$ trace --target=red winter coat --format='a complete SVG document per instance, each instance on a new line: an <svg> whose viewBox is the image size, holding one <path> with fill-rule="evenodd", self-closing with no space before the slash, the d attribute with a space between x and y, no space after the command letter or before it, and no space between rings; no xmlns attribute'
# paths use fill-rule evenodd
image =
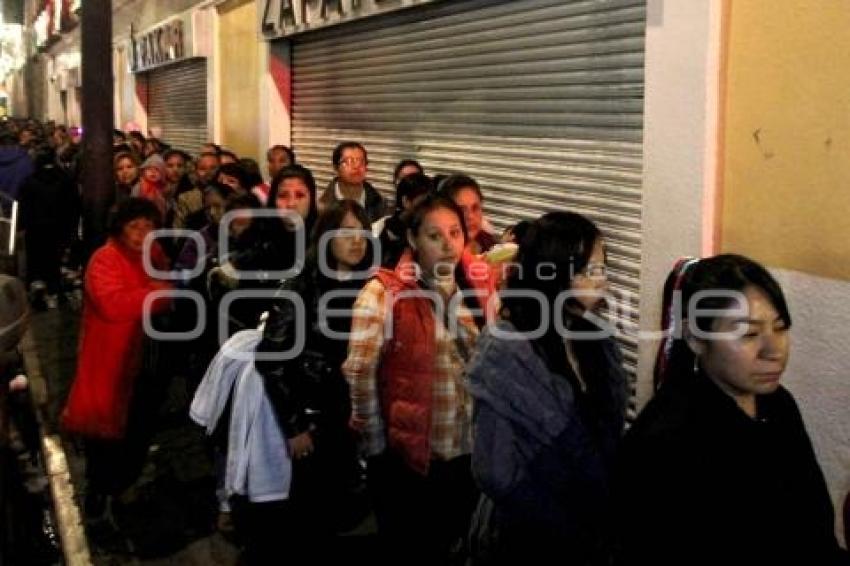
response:
<svg viewBox="0 0 850 566"><path fill-rule="evenodd" d="M76 374L62 417L62 424L67 431L86 436L104 438L123 438L133 384L141 365L143 329L142 325L144 300L149 292L162 288L162 282L157 282L145 273L141 256L112 239L96 251L88 264L85 280L85 299ZM160 248L154 246L152 254L153 263L163 269L164 257ZM152 312L159 312L168 304L165 298L153 302Z"/></svg>

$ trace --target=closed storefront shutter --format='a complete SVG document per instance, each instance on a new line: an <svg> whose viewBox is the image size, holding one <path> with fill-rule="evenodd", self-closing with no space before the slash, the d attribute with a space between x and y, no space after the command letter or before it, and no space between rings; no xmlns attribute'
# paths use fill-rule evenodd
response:
<svg viewBox="0 0 850 566"><path fill-rule="evenodd" d="M156 69L146 73L148 81L148 129L160 128L160 138L173 147L193 153L197 153L203 143L209 141L207 127L207 82L206 59L191 59L182 62Z"/></svg>
<svg viewBox="0 0 850 566"><path fill-rule="evenodd" d="M571 210L591 217L607 235L610 281L618 300L609 314L624 331L621 341L629 370L634 374L637 358L638 299L640 268L644 38L646 13L645 0L515 0L510 2L465 0L436 3L297 36L293 40L293 144L300 161L315 171L320 188L332 178L331 151L340 140L360 140L369 150L370 180L389 195L393 165L408 156L420 160L429 174L464 172L478 179L485 194L485 213L499 231L509 224L554 210Z"/></svg>

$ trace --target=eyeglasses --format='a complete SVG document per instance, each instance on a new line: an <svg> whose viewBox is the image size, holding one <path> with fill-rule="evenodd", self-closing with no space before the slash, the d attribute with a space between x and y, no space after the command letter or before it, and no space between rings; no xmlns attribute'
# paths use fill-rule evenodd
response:
<svg viewBox="0 0 850 566"><path fill-rule="evenodd" d="M366 164L366 160L364 158L360 158L348 157L340 161L340 164L349 167L361 166Z"/></svg>
<svg viewBox="0 0 850 566"><path fill-rule="evenodd" d="M607 266L602 263L589 263L585 268L580 274L588 278L593 279L603 279L607 277Z"/></svg>

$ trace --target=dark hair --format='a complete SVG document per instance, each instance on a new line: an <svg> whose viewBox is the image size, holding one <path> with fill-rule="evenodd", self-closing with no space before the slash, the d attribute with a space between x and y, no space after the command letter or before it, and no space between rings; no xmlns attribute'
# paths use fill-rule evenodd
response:
<svg viewBox="0 0 850 566"><path fill-rule="evenodd" d="M225 149L221 149L218 153L219 158L226 157L230 157L234 162L238 162L239 158L237 154L232 151Z"/></svg>
<svg viewBox="0 0 850 566"><path fill-rule="evenodd" d="M243 167L238 163L226 163L219 166L216 177L223 174L232 177L236 178L241 188L246 191L249 191L254 185L251 184L251 179Z"/></svg>
<svg viewBox="0 0 850 566"><path fill-rule="evenodd" d="M154 153L161 153L166 150L170 148L170 146L161 140L155 137L148 137L145 141L146 144L151 144L154 149Z"/></svg>
<svg viewBox="0 0 850 566"><path fill-rule="evenodd" d="M402 180L398 178L400 173L405 167L412 166L417 168L419 174L424 174L424 170L420 163L413 159L403 159L395 166L393 174L393 182L395 186Z"/></svg>
<svg viewBox="0 0 850 566"><path fill-rule="evenodd" d="M541 337L531 341L552 371L570 376L563 340L551 316L569 316L554 311L557 295L570 288L573 277L587 266L595 244L602 237L602 233L592 221L577 213L560 211L548 213L532 223L521 242L515 260L518 265L507 278L506 287L509 291L531 291L542 294L546 299L544 305L526 293L505 296L502 301L502 314L521 332L533 332L542 326L544 319L543 309L548 309L546 316L550 321ZM553 266L543 274L539 268L542 264Z"/></svg>
<svg viewBox="0 0 850 566"><path fill-rule="evenodd" d="M532 222L528 220L522 220L509 227L505 230L504 235L511 234L513 235L513 240L518 245L528 232Z"/></svg>
<svg viewBox="0 0 850 566"><path fill-rule="evenodd" d="M202 154L205 153L214 153L217 157L220 156L222 150L221 146L215 143L211 142L206 142L202 144L202 147L206 146L210 146L213 148L213 152L203 151Z"/></svg>
<svg viewBox="0 0 850 566"><path fill-rule="evenodd" d="M296 158L295 153L289 146L278 144L274 145L267 150L266 155L267 159L271 158L272 153L276 151L282 151L287 154L290 166L296 164Z"/></svg>
<svg viewBox="0 0 850 566"><path fill-rule="evenodd" d="M129 151L123 151L121 152L114 153L113 158L113 170L117 166L118 162L123 159L130 159L134 163L137 168L140 167L140 163L137 157L133 152Z"/></svg>
<svg viewBox="0 0 850 566"><path fill-rule="evenodd" d="M33 159L33 166L35 170L49 168L57 164L57 155L55 150L48 146L40 146L37 150Z"/></svg>
<svg viewBox="0 0 850 566"><path fill-rule="evenodd" d="M756 287L765 293L787 329L792 323L786 300L779 284L762 265L744 256L733 254L722 254L716 256L692 262L686 272L680 275L680 269L674 269L665 281L665 314L673 315L668 319L674 324L687 320L701 331L710 332L718 315L714 313L692 318L689 308L692 298L698 293L708 291L726 291L743 292L749 287ZM669 340L662 341L655 367L656 384L660 385L669 378L674 379L693 374L695 356L683 336L675 335ZM709 295L698 300L698 312L702 313L730 308L735 299L726 295ZM681 306L681 312L672 312L670 305L678 281L682 299L671 304Z"/></svg>
<svg viewBox="0 0 850 566"><path fill-rule="evenodd" d="M530 224L521 242L515 260L518 266L507 279L507 288L539 291L553 303L558 294L569 288L574 275L583 271L589 262L595 244L602 237L602 233L592 221L577 213L560 211L548 213ZM504 302L510 313L511 320L518 329L524 331L532 330L539 327L539 308L533 307L529 313L523 300L514 305L514 297L506 297ZM542 264L552 265L555 277L549 277L550 270L543 277L537 268Z"/></svg>
<svg viewBox="0 0 850 566"><path fill-rule="evenodd" d="M444 196L431 194L415 206L411 212L408 223L408 228L413 235L417 235L426 216L433 211L441 208L450 210L458 216L464 237L464 243L468 242L468 234L462 210L458 206L454 201Z"/></svg>
<svg viewBox="0 0 850 566"><path fill-rule="evenodd" d="M371 223L365 210L358 202L348 199L332 202L318 218L312 232L309 249L307 253L311 265L317 265L319 254L318 246L322 235L332 230L340 229L343 221L347 214L352 213L361 224L364 230L371 230ZM374 252L371 245L367 245L367 251L360 263L354 268L358 271L365 270L371 265ZM324 252L328 267L332 269L337 269L337 261L332 252L332 240L328 239Z"/></svg>
<svg viewBox="0 0 850 566"><path fill-rule="evenodd" d="M440 209L446 209L454 213L458 219L464 238L464 245L468 242L469 238L464 216L459 206L452 200L442 195L430 193L410 211L409 215L403 217L408 229L414 236L418 234L426 216L433 211ZM476 292L463 296L463 302L474 314L473 319L480 330L487 321L479 309L486 310L487 305L482 303ZM454 273L454 277L459 289L464 290L472 289L473 287L466 274L462 262L457 263Z"/></svg>
<svg viewBox="0 0 850 566"><path fill-rule="evenodd" d="M396 188L396 194L395 205L397 210L403 209L403 199L406 198L411 201L420 196L433 192L433 183L430 177L422 173L414 173L406 176L400 180Z"/></svg>
<svg viewBox="0 0 850 566"><path fill-rule="evenodd" d="M216 193L223 198L222 199L226 200L234 194L233 189L229 186L225 184L218 181L212 181L205 186L203 190L204 194L205 195L212 192Z"/></svg>
<svg viewBox="0 0 850 566"><path fill-rule="evenodd" d="M201 160L203 158L213 158L220 163L220 159L219 154L211 152L202 152L202 153L198 155L196 162Z"/></svg>
<svg viewBox="0 0 850 566"><path fill-rule="evenodd" d="M232 194L228 197L225 209L227 211L238 209L251 208L261 208L261 204L257 196L252 193L248 192L241 194Z"/></svg>
<svg viewBox="0 0 850 566"><path fill-rule="evenodd" d="M4 131L0 133L0 145L5 146L13 146L18 144L18 136L10 131Z"/></svg>
<svg viewBox="0 0 850 566"><path fill-rule="evenodd" d="M436 191L439 192L441 188L443 183L449 176L445 174L438 174L433 175L432 179L433 179L434 186Z"/></svg>
<svg viewBox="0 0 850 566"><path fill-rule="evenodd" d="M163 161L168 161L171 157L178 156L182 158L184 162L188 162L192 159L190 155L184 151L177 149L169 149L162 154Z"/></svg>
<svg viewBox="0 0 850 566"><path fill-rule="evenodd" d="M247 185L244 185L245 188L250 190L252 188L263 183L263 179L260 170L259 165L255 159L245 157L247 158L240 158L237 163L242 169L245 174Z"/></svg>
<svg viewBox="0 0 850 566"><path fill-rule="evenodd" d="M134 138L142 142L143 143L146 141L145 137L141 132L137 131L133 130L135 131L130 131L128 135L129 138Z"/></svg>
<svg viewBox="0 0 850 566"><path fill-rule="evenodd" d="M277 198L280 191L280 185L287 179L292 178L296 178L301 180L307 188L310 195L310 204L307 217L304 221L308 235L318 216L317 205L317 192L315 180L310 170L303 166L295 164L286 166L278 172L272 181L266 204L267 208L277 208Z"/></svg>
<svg viewBox="0 0 850 566"><path fill-rule="evenodd" d="M134 220L141 218L150 220L157 229L161 224L161 213L155 204L151 200L136 197L132 197L120 203L112 216L109 228L109 235L118 239L121 235L125 226Z"/></svg>
<svg viewBox="0 0 850 566"><path fill-rule="evenodd" d="M126 140L127 135L121 130L117 129L113 129L113 136L121 138L122 140Z"/></svg>
<svg viewBox="0 0 850 566"><path fill-rule="evenodd" d="M364 146L358 142L349 141L343 142L337 145L333 151L332 156L332 163L335 168L339 168L344 150L347 149L358 149L363 152L366 163L368 163L368 155Z"/></svg>
<svg viewBox="0 0 850 566"><path fill-rule="evenodd" d="M469 188L475 191L482 203L484 199L478 183L471 177L461 174L453 174L443 179L438 187L438 191L442 194L454 200L458 193L463 189Z"/></svg>

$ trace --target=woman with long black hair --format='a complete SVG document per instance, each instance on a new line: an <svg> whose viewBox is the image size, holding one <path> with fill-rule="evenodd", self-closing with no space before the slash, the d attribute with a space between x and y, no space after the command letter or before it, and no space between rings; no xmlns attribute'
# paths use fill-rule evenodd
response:
<svg viewBox="0 0 850 566"><path fill-rule="evenodd" d="M257 345L254 366L263 378L265 389L287 443L293 466L288 500L253 503L244 498L235 500L234 512L237 528L247 536L249 564L260 561L276 548L281 534L289 539L285 561L298 565L331 554L335 542L332 537L339 530L352 527L363 516L357 516L357 502L351 500L360 477L354 436L348 425L350 410L348 387L341 371L347 350L351 308L360 289L367 280L373 252L368 245L369 220L362 206L352 200L333 202L317 220L303 270L295 277L282 282L265 324L261 342Z"/></svg>
<svg viewBox="0 0 850 566"><path fill-rule="evenodd" d="M242 291L267 291L270 296L240 299L229 304L226 315L229 321L228 336L243 328L256 328L261 314L271 307L271 296L285 273L295 273L303 267L307 243L318 215L315 180L310 170L300 165L291 165L279 171L273 180L265 209L269 213L255 215L250 226L240 238L242 245L237 249L220 253L224 262L211 272L211 294L216 302L224 298L227 291L235 289Z"/></svg>
<svg viewBox="0 0 850 566"><path fill-rule="evenodd" d="M623 429L626 393L620 352L605 322L595 313L607 292L605 243L602 234L591 221L575 213L553 212L533 222L522 239L502 300L501 321L486 329L478 343L478 353L468 369L471 394L475 400L472 464L474 478L482 493L471 527L470 545L473 565L550 564L608 564L612 537L609 490L616 445Z"/></svg>
<svg viewBox="0 0 850 566"><path fill-rule="evenodd" d="M834 515L824 479L796 403L790 393L779 384L789 355L791 315L780 286L765 268L754 261L738 255L721 255L697 261L683 262L669 279L671 341L660 354L656 376L662 385L625 437L618 477L621 533L620 564L814 564L823 565L844 564L834 534Z"/></svg>

